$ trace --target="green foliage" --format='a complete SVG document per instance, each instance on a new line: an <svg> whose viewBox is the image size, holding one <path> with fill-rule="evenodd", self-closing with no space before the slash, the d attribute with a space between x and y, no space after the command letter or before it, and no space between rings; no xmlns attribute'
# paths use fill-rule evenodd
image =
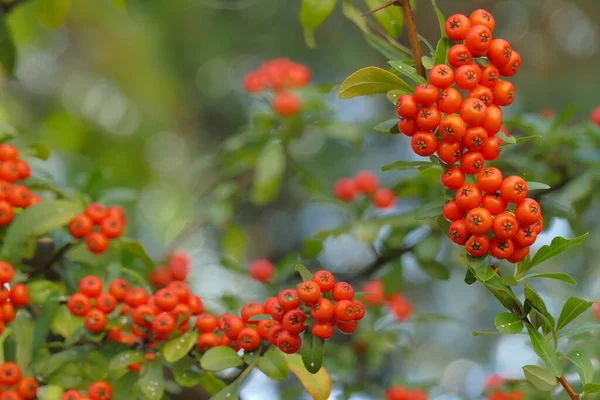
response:
<svg viewBox="0 0 600 400"><path fill-rule="evenodd" d="M261 370L264 374L271 378L279 381L283 381L289 374L290 369L287 363L285 355L279 350L274 348L270 348L270 349L266 351L263 357L261 357L257 363L257 368Z"/></svg>
<svg viewBox="0 0 600 400"><path fill-rule="evenodd" d="M385 93L391 90L401 90L407 92L411 92L411 87L401 79L392 73L376 67L367 67L357 71L348 77L341 85L338 91L338 97L342 99L348 99L360 96Z"/></svg>
<svg viewBox="0 0 600 400"><path fill-rule="evenodd" d="M400 7L393 6L387 7L373 14L374 17L389 36L396 39L401 34L404 23L404 17L402 9ZM387 2L385 0L364 0L369 9L373 9Z"/></svg>
<svg viewBox="0 0 600 400"><path fill-rule="evenodd" d="M6 21L6 14L0 10L0 63L2 66L5 73L12 75L14 71L16 58L16 49L12 35L8 28Z"/></svg>
<svg viewBox="0 0 600 400"><path fill-rule="evenodd" d="M306 42L309 47L315 47L316 43L314 37L314 30L322 24L333 11L338 0L302 0L300 16L301 23L304 28L304 34Z"/></svg>
<svg viewBox="0 0 600 400"><path fill-rule="evenodd" d="M328 372L322 367L315 375L306 369L300 355L294 354L284 356L286 357L289 369L295 374L302 384L307 392L312 396L314 400L327 400L330 396L332 385L331 378Z"/></svg>
<svg viewBox="0 0 600 400"><path fill-rule="evenodd" d="M196 343L200 333L193 331L189 331L184 334L178 338L173 339L165 344L163 351L164 357L167 362L174 362L179 360L186 356L190 351Z"/></svg>
<svg viewBox="0 0 600 400"><path fill-rule="evenodd" d="M500 332L510 334L515 334L520 333L523 329L524 325L520 318L515 315L511 313L504 312L497 315L494 321L495 326Z"/></svg>
<svg viewBox="0 0 600 400"><path fill-rule="evenodd" d="M558 320L556 329L559 331L576 318L592 306L593 302L588 301L574 297L570 297L565 303L562 309Z"/></svg>
<svg viewBox="0 0 600 400"><path fill-rule="evenodd" d="M556 352L553 347L547 339L547 338L540 333L532 326L526 325L533 349L538 356L542 359L548 368L555 377L560 377L563 370Z"/></svg>
<svg viewBox="0 0 600 400"><path fill-rule="evenodd" d="M202 357L200 360L200 364L202 368L208 371L218 371L239 366L243 364L242 360L235 350L229 347L223 346L218 346L208 350Z"/></svg>
<svg viewBox="0 0 600 400"><path fill-rule="evenodd" d="M303 335L301 352L302 360L307 371L311 373L316 374L321 369L324 358L324 352L325 340L313 336L310 330L306 330Z"/></svg>
<svg viewBox="0 0 600 400"><path fill-rule="evenodd" d="M163 397L165 389L165 379L163 373L163 369L161 364L157 362L154 362L143 365L140 374L139 386L146 399L151 400L159 400Z"/></svg>
<svg viewBox="0 0 600 400"><path fill-rule="evenodd" d="M549 371L545 369L538 366L532 365L525 365L523 369L525 376L528 382L538 389L542 391L550 391L554 389L558 384L557 378Z"/></svg>
<svg viewBox="0 0 600 400"><path fill-rule="evenodd" d="M271 201L279 194L280 188L286 165L286 159L284 145L278 140L272 140L265 145L258 156L258 160L255 171L254 185L252 195L252 199L255 204L265 204Z"/></svg>
<svg viewBox="0 0 600 400"><path fill-rule="evenodd" d="M567 239L560 237L555 237L552 241L550 245L545 245L540 248L532 259L527 259L520 263L519 263L517 271L517 277L520 277L532 268L541 263L562 253L570 248L583 242L587 235L587 233L572 239Z"/></svg>
<svg viewBox="0 0 600 400"><path fill-rule="evenodd" d="M580 350L573 350L569 355L569 359L576 367L581 380L584 385L588 383L593 379L594 375L594 371L593 366L591 362L587 356L583 354Z"/></svg>

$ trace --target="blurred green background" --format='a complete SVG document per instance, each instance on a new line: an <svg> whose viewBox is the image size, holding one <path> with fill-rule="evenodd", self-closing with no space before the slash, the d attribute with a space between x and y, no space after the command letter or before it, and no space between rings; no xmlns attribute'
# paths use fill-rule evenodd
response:
<svg viewBox="0 0 600 400"><path fill-rule="evenodd" d="M17 79L4 79L0 93L0 118L20 128L25 142L46 143L55 151L49 162L34 170L40 175L47 173L66 185L87 190L94 198L122 204L131 217L130 234L143 240L151 255L158 256L177 235L202 214L233 212L198 199L218 174L205 160L224 139L242 129L254 104L241 88L242 77L265 60L284 56L310 66L317 84L337 84L357 69L370 65L384 66L386 60L367 45L360 31L337 10L316 33L317 49L310 49L305 45L299 20L300 0L130 0L126 11L107 0L75 0L65 27L50 31L38 23L34 3L19 6L8 18L18 46ZM600 1L594 0L438 0L438 5L445 15L485 8L494 14L498 23L495 34L508 40L524 59L521 72L512 80L518 91L517 101L504 115L556 110L576 102L579 106L576 119L584 120L598 103L600 54ZM537 360L520 336L491 339L471 338L471 329L491 325L497 306L483 289L465 288L460 270L447 282L431 282L417 269L407 269L405 280L416 288L412 296L419 308L470 321L465 325L447 324L412 329L418 340L410 358L396 357L390 372L403 374L408 381L438 380L439 399L476 398L488 373L519 374L521 365ZM331 187L336 179L368 168L378 172L381 165L406 157L407 140L371 131L377 122L395 117L393 108L384 96L337 101L334 88L329 98L340 119L354 123L364 137L364 145L356 148L341 143L318 141L305 154L304 163L325 187ZM246 204L234 212L251 234L249 259L262 257L278 260L319 228L337 225L344 215L337 209L307 205L303 193L291 190L270 206L258 210ZM208 228L191 236L183 245L194 258L194 283L213 308L223 290L236 294L244 284L246 298L259 299L262 287L220 267L215 233ZM435 44L440 29L429 1L416 0L416 22L420 33ZM359 268L369 262L371 255L359 250L329 262L339 268ZM260 376L250 386L244 400L277 398L277 392L252 392L252 387L266 385ZM600 292L594 279L577 289L590 297ZM401 173L378 173L385 184L396 183ZM553 225L552 233L568 233L568 224L562 220ZM565 296L552 284L544 290L561 298Z"/></svg>

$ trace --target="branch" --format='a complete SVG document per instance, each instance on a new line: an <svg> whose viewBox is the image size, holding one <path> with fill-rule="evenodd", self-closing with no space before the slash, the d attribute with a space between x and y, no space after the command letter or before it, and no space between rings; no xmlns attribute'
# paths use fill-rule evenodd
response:
<svg viewBox="0 0 600 400"><path fill-rule="evenodd" d="M28 1L29 0L12 0L12 1L4 3L0 3L0 9L6 14L12 11L15 7Z"/></svg>
<svg viewBox="0 0 600 400"><path fill-rule="evenodd" d="M567 380L566 379L564 375L562 375L562 376L558 378L558 380L572 400L579 400L580 398L579 394L576 392L574 390Z"/></svg>
<svg viewBox="0 0 600 400"><path fill-rule="evenodd" d="M351 281L362 281L369 278L373 275L380 269L386 265L390 262L400 257L404 254L411 251L415 247L414 246L403 247L393 250L387 253L381 255L370 264L359 272L344 279Z"/></svg>
<svg viewBox="0 0 600 400"><path fill-rule="evenodd" d="M30 272L29 276L32 277L36 275L44 273L50 269L51 269L52 265L63 258L64 256L75 244L74 242L69 242L58 250L52 257L48 262L41 264Z"/></svg>

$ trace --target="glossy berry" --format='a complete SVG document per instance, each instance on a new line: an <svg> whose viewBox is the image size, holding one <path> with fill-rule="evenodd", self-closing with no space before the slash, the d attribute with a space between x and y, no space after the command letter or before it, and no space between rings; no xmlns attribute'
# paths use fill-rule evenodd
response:
<svg viewBox="0 0 600 400"><path fill-rule="evenodd" d="M469 20L472 26L478 25L482 25L486 27L491 31L493 31L496 25L495 20L491 13L483 9L477 9L470 14Z"/></svg>
<svg viewBox="0 0 600 400"><path fill-rule="evenodd" d="M508 61L500 70L501 75L506 76L513 76L519 71L521 63L521 57L514 49L511 53L510 59Z"/></svg>
<svg viewBox="0 0 600 400"><path fill-rule="evenodd" d="M471 23L465 15L461 14L454 14L449 17L446 21L444 28L447 36L452 40L457 41L463 41L466 37L471 27Z"/></svg>
<svg viewBox="0 0 600 400"><path fill-rule="evenodd" d="M9 283L13 280L15 272L13 266L9 263L4 261L0 261L0 284L3 285L7 283Z"/></svg>
<svg viewBox="0 0 600 400"><path fill-rule="evenodd" d="M275 269L273 264L269 260L265 259L257 259L252 262L249 268L249 273L251 277L261 282L269 282L273 278Z"/></svg>
<svg viewBox="0 0 600 400"><path fill-rule="evenodd" d="M111 282L109 286L109 293L119 301L123 301L130 289L130 284L125 280L120 278Z"/></svg>
<svg viewBox="0 0 600 400"><path fill-rule="evenodd" d="M495 105L491 105L486 108L486 114L482 126L485 129L489 136L492 136L499 132L502 126L502 122L503 114L500 108Z"/></svg>
<svg viewBox="0 0 600 400"><path fill-rule="evenodd" d="M479 173L484 166L485 161L483 156L480 152L474 151L470 151L472 152L467 152L462 155L460 162L460 167L462 171L466 174L473 175Z"/></svg>
<svg viewBox="0 0 600 400"><path fill-rule="evenodd" d="M278 335L277 340L277 345L280 350L287 354L291 354L296 353L300 349L301 345L301 338L297 335L295 335L290 332L284 330Z"/></svg>
<svg viewBox="0 0 600 400"><path fill-rule="evenodd" d="M91 332L96 333L102 332L105 328L107 324L107 319L106 314L101 311L97 309L92 309L86 314L85 319L85 325L87 329Z"/></svg>
<svg viewBox="0 0 600 400"><path fill-rule="evenodd" d="M253 321L249 322L249 319L257 315L264 314L265 312L262 304L255 302L246 303L242 308L240 313L242 318L244 322L248 323L252 323L256 324L257 321Z"/></svg>
<svg viewBox="0 0 600 400"><path fill-rule="evenodd" d="M500 77L500 73L497 67L493 65L489 65L482 68L481 74L480 85L490 88L493 88L497 83Z"/></svg>
<svg viewBox="0 0 600 400"><path fill-rule="evenodd" d="M333 326L331 323L327 322L321 323L317 322L312 325L311 330L313 336L326 340L331 338L333 335L334 331Z"/></svg>
<svg viewBox="0 0 600 400"><path fill-rule="evenodd" d="M450 114L441 119L439 126L439 133L443 140L450 142L456 142L460 141L466 132L466 125L464 120L459 116L454 114Z"/></svg>
<svg viewBox="0 0 600 400"><path fill-rule="evenodd" d="M326 270L320 270L314 274L312 280L318 284L323 294L332 290L335 284L335 278L332 273Z"/></svg>
<svg viewBox="0 0 600 400"><path fill-rule="evenodd" d="M243 84L244 89L249 93L258 93L263 91L266 87L264 76L260 72L256 71L252 71L247 74L244 79Z"/></svg>
<svg viewBox="0 0 600 400"><path fill-rule="evenodd" d="M486 106L486 107L490 107L493 103L493 96L492 92L489 88L482 85L478 85L473 89L469 91L467 97L476 98L480 99Z"/></svg>
<svg viewBox="0 0 600 400"><path fill-rule="evenodd" d="M98 254L103 253L107 249L109 244L108 240L106 236L99 232L92 232L87 236L86 240L86 244L89 251L93 253Z"/></svg>
<svg viewBox="0 0 600 400"><path fill-rule="evenodd" d="M501 147L502 141L499 137L494 136L489 138L484 144L481 152L485 160L489 160L491 161L496 160L499 156L501 151Z"/></svg>
<svg viewBox="0 0 600 400"><path fill-rule="evenodd" d="M425 83L424 84L420 84L415 88L414 93L414 98L417 103L425 107L430 106L435 103L439 95L438 88L431 84Z"/></svg>
<svg viewBox="0 0 600 400"><path fill-rule="evenodd" d="M392 206L395 202L396 197L392 190L387 188L379 188L373 196L372 201L375 206L379 208L387 208Z"/></svg>
<svg viewBox="0 0 600 400"><path fill-rule="evenodd" d="M484 103L480 100L475 98L467 98L462 103L460 111L460 115L467 124L471 126L478 126L482 124L485 118L486 112L486 107Z"/></svg>
<svg viewBox="0 0 600 400"><path fill-rule="evenodd" d="M451 165L457 163L460 159L462 155L463 151L463 147L461 142L450 142L446 140L442 140L442 141L438 143L437 151L437 155L440 160L446 164ZM442 174L442 183L444 180Z"/></svg>
<svg viewBox="0 0 600 400"><path fill-rule="evenodd" d="M90 400L111 400L113 392L111 387L109 383L105 381L96 381L89 386L88 393Z"/></svg>
<svg viewBox="0 0 600 400"><path fill-rule="evenodd" d="M456 70L455 77L456 85L462 89L467 90L471 90L475 88L479 83L481 78L481 71L477 65L469 64L460 67Z"/></svg>
<svg viewBox="0 0 600 400"><path fill-rule="evenodd" d="M306 329L304 324L307 319L307 315L302 311L298 309L287 311L283 318L282 325L283 329L287 331L297 335L301 333Z"/></svg>
<svg viewBox="0 0 600 400"><path fill-rule="evenodd" d="M478 207L481 202L482 196L480 189L476 185L470 184L466 184L457 190L455 197L456 202L459 207L465 210L469 210Z"/></svg>
<svg viewBox="0 0 600 400"><path fill-rule="evenodd" d="M513 242L509 239L499 239L495 236L490 242L490 247L489 251L492 256L498 259L506 259L512 255L514 251L514 246Z"/></svg>
<svg viewBox="0 0 600 400"><path fill-rule="evenodd" d="M412 136L419 130L415 120L413 119L407 119L401 118L398 124L398 128L400 132L407 136L411 137Z"/></svg>
<svg viewBox="0 0 600 400"><path fill-rule="evenodd" d="M439 97L437 103L438 110L443 113L448 114L452 114L458 111L462 103L462 96L458 90L452 87L450 87L441 92Z"/></svg>
<svg viewBox="0 0 600 400"><path fill-rule="evenodd" d="M0 161L16 161L19 157L19 149L15 146L9 143L4 143L0 144Z"/></svg>
<svg viewBox="0 0 600 400"><path fill-rule="evenodd" d="M290 117L296 115L300 110L301 106L301 102L299 96L292 92L279 92L278 94L277 92L273 101L273 107L276 113L284 117Z"/></svg>
<svg viewBox="0 0 600 400"><path fill-rule="evenodd" d="M518 176L508 176L503 182L501 186L501 190L502 196L507 202L517 204L524 200L527 196L528 192L528 188L527 183L524 179Z"/></svg>
<svg viewBox="0 0 600 400"><path fill-rule="evenodd" d="M160 335L164 335L169 334L175 330L176 326L176 320L172 315L167 313L163 313L156 316L153 320L151 326L154 332Z"/></svg>
<svg viewBox="0 0 600 400"><path fill-rule="evenodd" d="M335 183L334 189L334 193L337 198L343 201L350 202L354 200L358 193L358 189L355 182L352 178L342 178Z"/></svg>
<svg viewBox="0 0 600 400"><path fill-rule="evenodd" d="M492 225L492 229L495 236L501 240L512 239L516 234L519 229L519 225L517 220L513 214L508 212L503 212L495 217Z"/></svg>
<svg viewBox="0 0 600 400"><path fill-rule="evenodd" d="M472 54L470 49L466 45L462 44L457 44L452 46L448 52L448 61L453 67L458 68L461 66L469 64L472 62Z"/></svg>
<svg viewBox="0 0 600 400"><path fill-rule="evenodd" d="M474 235L484 235L491 229L493 220L491 215L487 209L479 207L469 210L466 216L467 229Z"/></svg>
<svg viewBox="0 0 600 400"><path fill-rule="evenodd" d="M424 107L420 109L417 115L416 120L417 125L421 130L426 131L432 131L438 127L440 123L441 119L441 115L439 111L436 107L430 106L428 107Z"/></svg>
<svg viewBox="0 0 600 400"><path fill-rule="evenodd" d="M430 132L418 131L411 139L411 146L414 152L419 155L423 157L428 157L432 155L436 152L438 144L438 140L435 134Z"/></svg>
<svg viewBox="0 0 600 400"><path fill-rule="evenodd" d="M457 204L455 200L451 200L444 205L442 212L443 216L450 222L456 221L462 219L465 215L465 211L460 208Z"/></svg>
<svg viewBox="0 0 600 400"><path fill-rule="evenodd" d="M529 253L531 248L527 247L515 247L513 252L511 256L507 259L509 262L516 263L523 260Z"/></svg>
<svg viewBox="0 0 600 400"><path fill-rule="evenodd" d="M490 244L489 238L487 236L483 236L471 235L465 244L465 248L467 252L471 255L475 257L480 257L484 255L488 252Z"/></svg>
<svg viewBox="0 0 600 400"><path fill-rule="evenodd" d="M0 167L0 179L4 180L8 182L13 183L20 179L20 172L16 162L11 160L1 162Z"/></svg>
<svg viewBox="0 0 600 400"><path fill-rule="evenodd" d="M102 234L106 237L110 239L118 238L123 233L124 227L123 221L119 218L115 216L108 216L100 223L100 230Z"/></svg>
<svg viewBox="0 0 600 400"><path fill-rule="evenodd" d="M418 106L416 101L414 97L410 95L403 95L398 98L396 105L396 111L399 117L407 119L412 119L416 118L417 114Z"/></svg>
<svg viewBox="0 0 600 400"><path fill-rule="evenodd" d="M99 225L107 216L108 212L105 206L99 203L93 203L88 205L84 213L91 219L93 223Z"/></svg>
<svg viewBox="0 0 600 400"><path fill-rule="evenodd" d="M474 56L480 56L486 54L489 48L490 44L492 40L492 34L490 30L486 26L480 25L476 25L471 27L469 31L465 40L466 45Z"/></svg>
<svg viewBox="0 0 600 400"><path fill-rule="evenodd" d="M378 189L379 185L379 181L376 175L369 171L361 171L356 175L355 180L356 185L358 190L365 194L369 194L374 193Z"/></svg>
<svg viewBox="0 0 600 400"><path fill-rule="evenodd" d="M107 314L111 313L116 309L117 305L117 299L112 296L111 294L107 293L103 293L96 298L96 302L95 304L97 308Z"/></svg>
<svg viewBox="0 0 600 400"><path fill-rule="evenodd" d="M13 220L14 216L14 211L13 207L9 202L4 200L0 200L0 226L4 226L9 224Z"/></svg>
<svg viewBox="0 0 600 400"><path fill-rule="evenodd" d="M337 321L350 321L355 319L354 315L355 313L355 309L352 301L348 300L340 300L335 304L334 309L334 314Z"/></svg>
<svg viewBox="0 0 600 400"><path fill-rule="evenodd" d="M0 367L0 384L7 386L12 386L17 384L21 378L22 374L21 375L21 370L18 365L12 362L4 362Z"/></svg>
<svg viewBox="0 0 600 400"><path fill-rule="evenodd" d="M532 245L536 241L538 233L533 229L529 226L520 227L515 235L512 239L516 247L528 247Z"/></svg>
<svg viewBox="0 0 600 400"><path fill-rule="evenodd" d="M487 209L492 215L496 215L504 212L507 208L508 203L504 200L499 192L489 193L485 195L482 199L482 203L483 207Z"/></svg>
<svg viewBox="0 0 600 400"><path fill-rule="evenodd" d="M203 333L212 333L217 327L218 319L212 314L204 313L196 317L195 325L198 330Z"/></svg>
<svg viewBox="0 0 600 400"><path fill-rule="evenodd" d="M463 171L457 167L453 166L445 169L441 179L443 185L447 188L451 190L455 190L460 188L464 184L465 180L465 175Z"/></svg>
<svg viewBox="0 0 600 400"><path fill-rule="evenodd" d="M472 127L467 129L461 141L464 148L470 151L480 151L483 147L488 138L487 132L481 127L477 126L478 127Z"/></svg>
<svg viewBox="0 0 600 400"><path fill-rule="evenodd" d="M334 307L333 303L329 300L324 298L320 298L316 304L311 307L311 315L314 320L318 322L328 322L333 318L334 314Z"/></svg>
<svg viewBox="0 0 600 400"><path fill-rule="evenodd" d="M493 39L490 43L487 56L490 62L499 69L504 67L508 63L511 58L512 52L512 47L509 42L503 39Z"/></svg>
<svg viewBox="0 0 600 400"><path fill-rule="evenodd" d="M260 344L261 339L259 333L255 329L251 328L244 328L238 335L237 340L241 348L247 351L252 351L256 349Z"/></svg>
<svg viewBox="0 0 600 400"><path fill-rule="evenodd" d="M319 285L312 281L306 281L299 284L297 290L299 299L306 304L309 305L317 303L321 295L321 291Z"/></svg>
<svg viewBox="0 0 600 400"><path fill-rule="evenodd" d="M76 238L82 238L86 236L92 232L94 227L94 224L90 217L85 214L80 214L75 217L69 224L69 229L72 236Z"/></svg>
<svg viewBox="0 0 600 400"><path fill-rule="evenodd" d="M293 309L297 309L300 305L300 301L297 290L292 289L288 289L281 291L278 297L278 302L282 309L286 312Z"/></svg>
<svg viewBox="0 0 600 400"><path fill-rule="evenodd" d="M18 382L16 390L19 395L20 395L22 399L27 400L32 400L36 398L39 385L38 381L32 377L24 377Z"/></svg>
<svg viewBox="0 0 600 400"><path fill-rule="evenodd" d="M335 301L348 300L353 300L355 291L353 287L349 283L341 281L335 284L332 291L332 296Z"/></svg>
<svg viewBox="0 0 600 400"><path fill-rule="evenodd" d="M101 295L103 289L103 285L102 281L99 277L92 275L84 277L79 284L79 288L80 292L87 296L91 298L95 298Z"/></svg>
<svg viewBox="0 0 600 400"><path fill-rule="evenodd" d="M500 106L507 106L513 103L515 99L516 95L515 89L512 83L508 81L499 81L492 90L493 95L494 99L494 103Z"/></svg>
<svg viewBox="0 0 600 400"><path fill-rule="evenodd" d="M8 193L8 199L11 204L15 207L22 208L27 208L30 204L32 195L28 187L23 185L16 185L11 187Z"/></svg>
<svg viewBox="0 0 600 400"><path fill-rule="evenodd" d="M496 192L501 186L503 181L503 177L501 171L494 167L487 167L481 171L477 176L476 182L480 189L488 193Z"/></svg>
<svg viewBox="0 0 600 400"><path fill-rule="evenodd" d="M204 333L200 335L196 344L199 350L199 351L203 353L207 351L211 348L216 347L220 345L220 338L216 334L212 333Z"/></svg>
<svg viewBox="0 0 600 400"><path fill-rule="evenodd" d="M444 89L452 85L454 81L454 72L450 66L445 64L438 64L433 67L430 71L429 75L429 79L432 84L433 85L438 88Z"/></svg>

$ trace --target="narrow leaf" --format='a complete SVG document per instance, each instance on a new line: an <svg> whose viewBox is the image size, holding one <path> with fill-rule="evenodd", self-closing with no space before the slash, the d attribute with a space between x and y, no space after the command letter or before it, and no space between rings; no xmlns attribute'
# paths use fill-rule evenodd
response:
<svg viewBox="0 0 600 400"><path fill-rule="evenodd" d="M304 265L300 264L296 264L295 270L299 273L303 281L311 281L313 277L313 275Z"/></svg>
<svg viewBox="0 0 600 400"><path fill-rule="evenodd" d="M52 292L48 297L41 309L40 315L35 323L33 334L32 347L31 351L32 353L32 361L36 361L40 349L45 342L48 334L51 329L52 322L60 307L60 303L57 294L59 292Z"/></svg>
<svg viewBox="0 0 600 400"><path fill-rule="evenodd" d="M391 61L387 62L392 66L392 68L410 79L414 82L418 84L427 83L426 79L421 76L417 73L416 69L402 61Z"/></svg>
<svg viewBox="0 0 600 400"><path fill-rule="evenodd" d="M289 374L289 367L286 360L285 355L279 349L275 348L270 348L258 362L257 367L266 375L271 378L279 381L283 381Z"/></svg>
<svg viewBox="0 0 600 400"><path fill-rule="evenodd" d="M325 22L325 21L332 12L334 10L337 0L303 0L300 13L300 19L301 23L304 28L306 44L310 47L315 47L314 32L315 29Z"/></svg>
<svg viewBox="0 0 600 400"><path fill-rule="evenodd" d="M531 190L546 190L552 188L548 185L543 183L537 182L527 182L528 189Z"/></svg>
<svg viewBox="0 0 600 400"><path fill-rule="evenodd" d="M529 280L527 279L545 278L559 280L571 284L577 284L577 282L569 275L565 273L557 272L551 272L547 273L542 273L530 274L525 276L520 279L520 281Z"/></svg>
<svg viewBox="0 0 600 400"><path fill-rule="evenodd" d="M432 162L428 161L408 161L400 160L390 164L388 164L381 167L381 171L386 171L394 169L398 170L417 169L422 169L436 166Z"/></svg>
<svg viewBox="0 0 600 400"><path fill-rule="evenodd" d="M523 370L526 378L533 386L542 391L550 391L558 385L558 381L556 377L549 371L541 367L534 365L527 365L523 367Z"/></svg>
<svg viewBox="0 0 600 400"><path fill-rule="evenodd" d="M14 42L13 37L10 31L6 22L6 14L0 10L0 63L7 75L11 75L12 77L14 71L16 58L16 48Z"/></svg>
<svg viewBox="0 0 600 400"><path fill-rule="evenodd" d="M434 58L434 62L436 65L441 64L447 64L447 58L448 52L453 43L450 39L446 37L442 37L438 42Z"/></svg>
<svg viewBox="0 0 600 400"><path fill-rule="evenodd" d="M210 371L218 371L239 366L243 364L242 360L235 350L229 347L223 346L219 346L210 349L203 355L200 361L200 364L203 369Z"/></svg>
<svg viewBox="0 0 600 400"><path fill-rule="evenodd" d="M557 330L559 331L576 318L592 306L593 302L588 301L578 298L574 297L570 297L565 303L561 311L557 324Z"/></svg>
<svg viewBox="0 0 600 400"><path fill-rule="evenodd" d="M581 380L584 385L592 381L594 375L594 371L593 366L589 358L583 354L580 350L575 349L569 354L569 358L576 367Z"/></svg>
<svg viewBox="0 0 600 400"><path fill-rule="evenodd" d="M438 18L438 23L439 21L441 35L442 37L446 37L445 28L445 18L443 14L438 7L436 3L436 0L431 0L432 5Z"/></svg>
<svg viewBox="0 0 600 400"><path fill-rule="evenodd" d="M547 339L533 327L526 325L531 341L534 352L544 361L546 365L555 377L560 377L562 374L562 367L555 351L553 347Z"/></svg>
<svg viewBox="0 0 600 400"><path fill-rule="evenodd" d="M412 92L412 88L405 82L397 76L390 72L376 67L367 67L357 71L348 77L341 85L338 92L338 97L342 99L348 99L360 96L385 93L395 89Z"/></svg>
<svg viewBox="0 0 600 400"><path fill-rule="evenodd" d="M301 353L303 362L306 370L313 374L317 373L321 369L324 356L324 340L313 336L310 330L306 330L303 336Z"/></svg>
<svg viewBox="0 0 600 400"><path fill-rule="evenodd" d="M273 139L265 145L258 156L257 164L255 170L254 184L251 197L254 203L260 205L267 204L279 194L282 181L286 166L286 157L283 143L277 139Z"/></svg>
<svg viewBox="0 0 600 400"><path fill-rule="evenodd" d="M572 239L566 239L560 236L553 239L550 245L545 245L540 248L535 255L527 265L523 265L520 272L521 275L535 266L545 261L562 253L571 247L580 244L585 240L587 233Z"/></svg>
<svg viewBox="0 0 600 400"><path fill-rule="evenodd" d="M501 139L504 143L509 144L516 144L517 142L518 141L514 138L516 137L506 135L504 132L498 132L495 136Z"/></svg>
<svg viewBox="0 0 600 400"><path fill-rule="evenodd" d="M181 336L177 338L171 340L166 343L163 349L163 353L166 361L169 362L174 362L179 360L186 356L194 346L199 337L199 333L195 331L188 331Z"/></svg>
<svg viewBox="0 0 600 400"><path fill-rule="evenodd" d="M312 396L313 400L328 400L331 393L332 387L331 377L324 367L322 368L315 374L310 373L304 366L301 356L296 354L285 355L290 369L298 378L308 393Z"/></svg>

